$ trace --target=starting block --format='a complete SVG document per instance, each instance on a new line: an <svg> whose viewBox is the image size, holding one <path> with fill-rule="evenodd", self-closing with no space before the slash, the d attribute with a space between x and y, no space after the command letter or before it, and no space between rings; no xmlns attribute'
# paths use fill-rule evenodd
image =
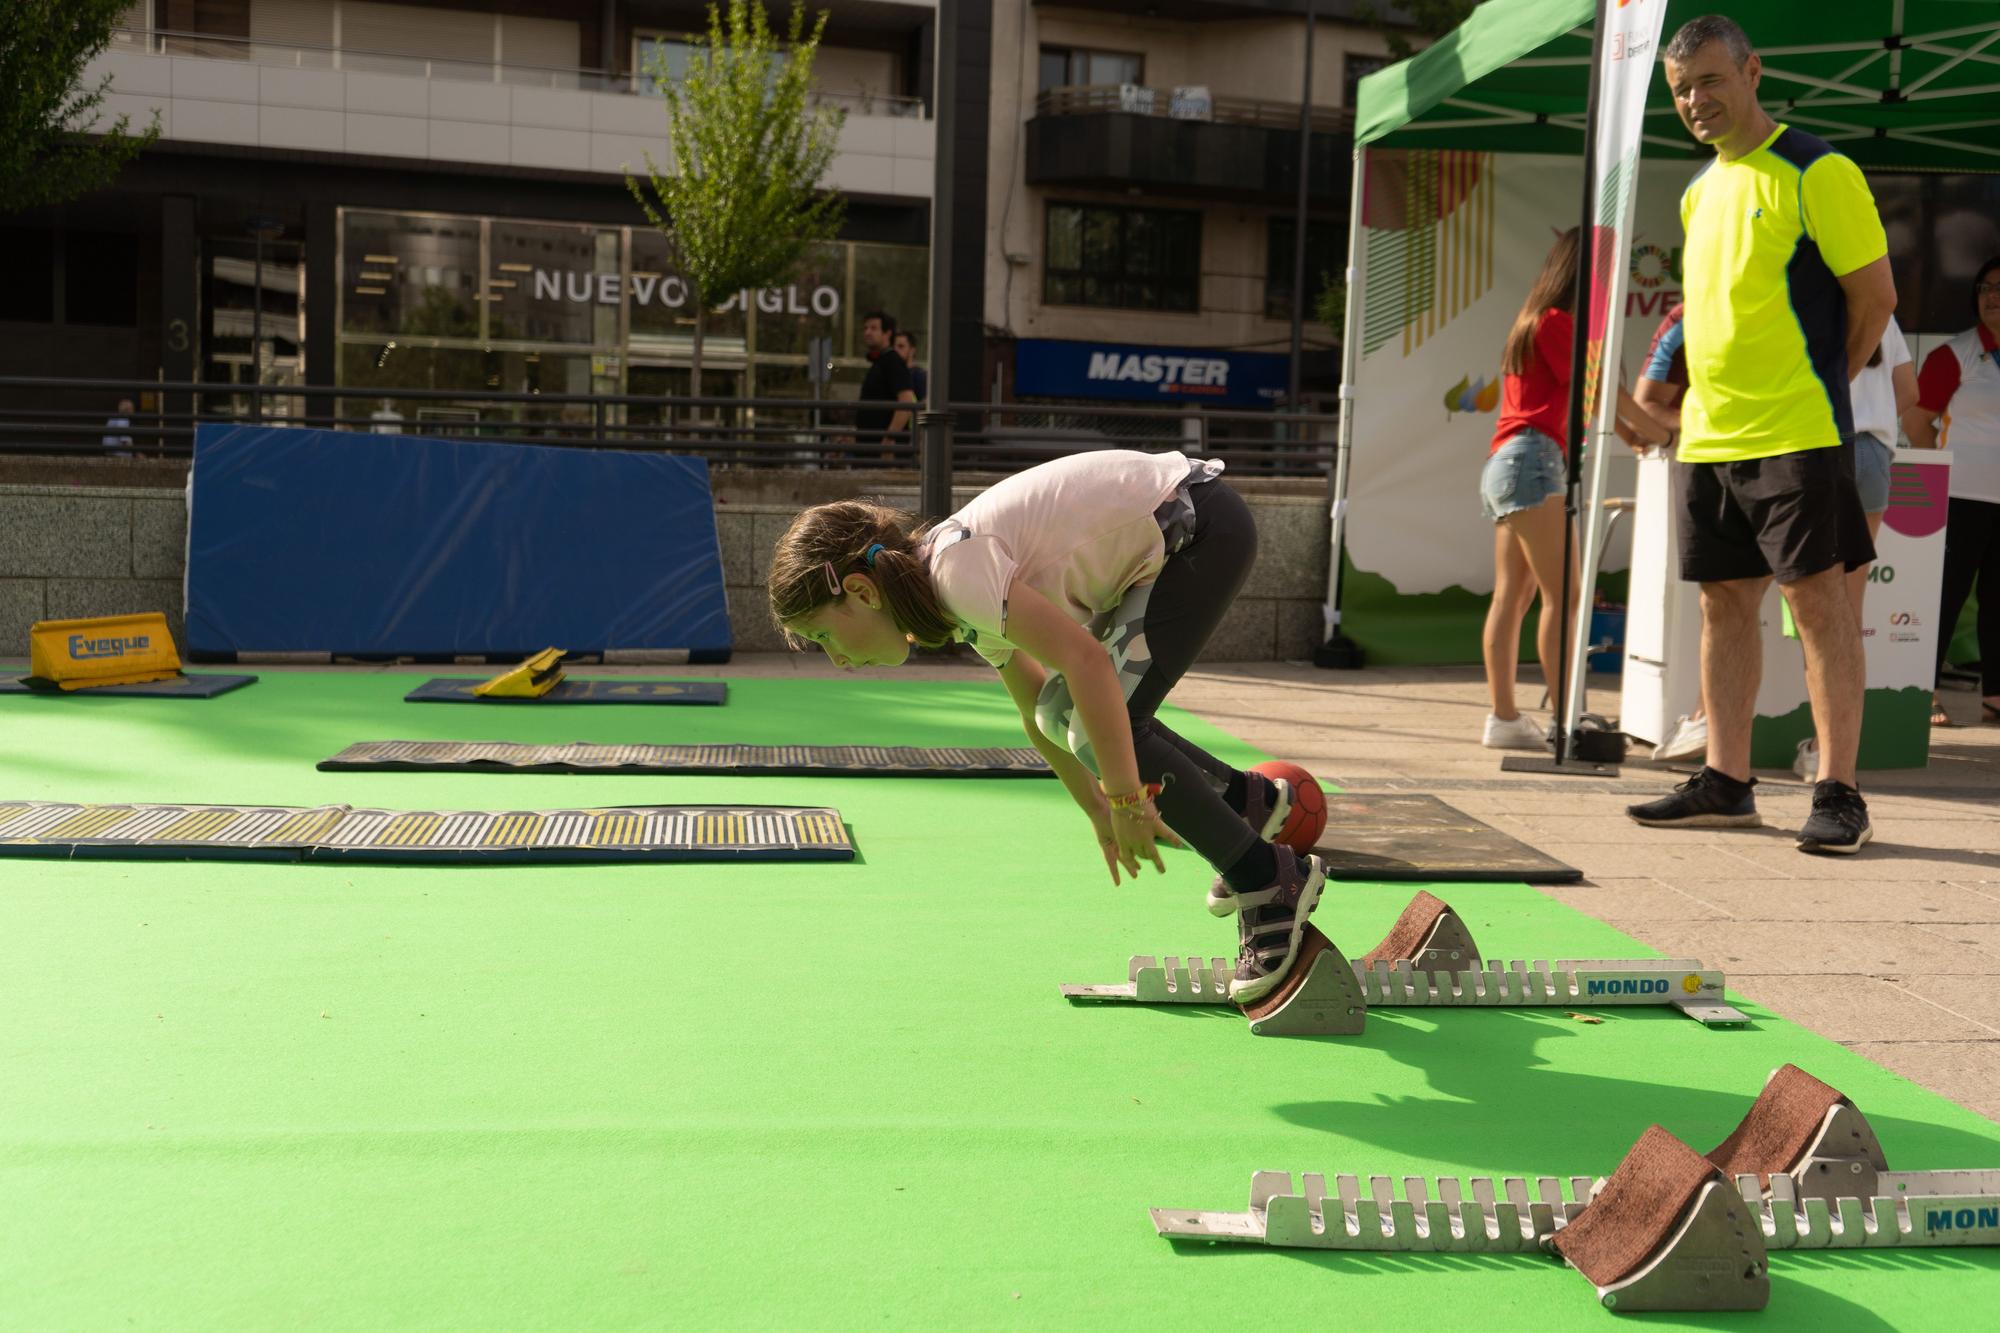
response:
<svg viewBox="0 0 2000 1333"><path fill-rule="evenodd" d="M2000 1169L1891 1172L1880 1142L1862 1112L1842 1093L1789 1063L1775 1071L1743 1122L1707 1156L1717 1168L1735 1180L1772 1249L1946 1247L2000 1244Z"/></svg>
<svg viewBox="0 0 2000 1333"><path fill-rule="evenodd" d="M1691 959L1483 961L1466 925L1448 905L1428 892L1417 893L1380 945L1352 964L1317 930L1308 925L1294 973L1307 969L1296 985L1290 980L1254 1007L1261 1010L1282 995L1291 1002L1281 1012L1245 1013L1258 1035L1351 1035L1359 1032L1368 1007L1440 1007L1669 1006L1712 1027L1745 1024L1748 1017L1724 1001L1724 974ZM1075 1002L1226 1005L1233 964L1226 958L1133 956L1128 962L1128 981L1122 985L1062 985L1059 993ZM1335 974L1328 959L1340 959L1350 977Z"/></svg>
<svg viewBox="0 0 2000 1333"><path fill-rule="evenodd" d="M564 671L561 662L564 650L551 646L528 657L516 666L473 686L472 691L476 696L498 698L539 698L547 694L563 681Z"/></svg>
<svg viewBox="0 0 2000 1333"><path fill-rule="evenodd" d="M64 691L140 684L171 679L181 675L181 663L163 613L156 613L36 622L31 629L30 675L21 682L31 688Z"/></svg>
<svg viewBox="0 0 2000 1333"><path fill-rule="evenodd" d="M1648 1128L1606 1181L1584 1177L1524 1179L1403 1177L1337 1175L1330 1192L1325 1175L1259 1171L1252 1176L1249 1206L1243 1213L1151 1209L1155 1231L1169 1240L1373 1252L1554 1253L1592 1282L1601 1305L1616 1312L1762 1309L1769 1299L1768 1253L1796 1249L1857 1249L2000 1244L2000 1170L1889 1172L1879 1142L1859 1110L1836 1090L1789 1064L1778 1071L1733 1133L1705 1157L1656 1124Z"/></svg>

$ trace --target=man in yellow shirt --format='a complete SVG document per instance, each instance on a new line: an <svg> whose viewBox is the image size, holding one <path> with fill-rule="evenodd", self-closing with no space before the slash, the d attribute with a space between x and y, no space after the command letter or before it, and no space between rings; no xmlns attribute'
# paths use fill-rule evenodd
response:
<svg viewBox="0 0 2000 1333"><path fill-rule="evenodd" d="M1710 720L1706 767L1666 798L1627 808L1635 822L1659 826L1752 826L1759 825L1749 768L1751 728L1761 671L1759 607L1775 576L1800 631L1820 761L1812 813L1798 837L1802 851L1855 852L1872 836L1867 810L1854 781L1866 673L1860 628L1845 586L1846 573L1874 557L1854 478L1849 379L1866 364L1896 303L1885 237L1871 194L1858 168L1822 140L1774 121L1756 101L1762 66L1739 25L1719 15L1688 21L1661 53L1682 122L1717 155L1696 174L1682 198L1687 376L1676 477L1681 578L1701 583L1703 696Z"/></svg>

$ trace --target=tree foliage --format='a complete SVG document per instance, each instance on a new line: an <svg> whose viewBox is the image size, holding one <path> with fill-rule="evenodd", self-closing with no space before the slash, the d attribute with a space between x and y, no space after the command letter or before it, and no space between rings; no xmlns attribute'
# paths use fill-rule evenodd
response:
<svg viewBox="0 0 2000 1333"><path fill-rule="evenodd" d="M709 6L707 34L689 38L692 49L684 76L673 78L661 57L648 72L665 100L668 124L667 167L646 154L646 177L627 172L627 186L650 222L665 236L696 308L694 391L699 394L701 344L707 312L741 290L779 285L793 277L810 247L835 237L845 208L839 196L821 189L845 116L813 100L812 69L828 15L822 10L808 32L803 0L794 0L787 31L780 41L760 0L730 0Z"/></svg>
<svg viewBox="0 0 2000 1333"><path fill-rule="evenodd" d="M109 44L112 29L126 7L125 0L0 0L0 213L59 203L101 189L140 151L159 137L158 118L140 135L129 134L130 116L120 115L106 128L98 128L109 75L87 88L80 83L84 66Z"/></svg>

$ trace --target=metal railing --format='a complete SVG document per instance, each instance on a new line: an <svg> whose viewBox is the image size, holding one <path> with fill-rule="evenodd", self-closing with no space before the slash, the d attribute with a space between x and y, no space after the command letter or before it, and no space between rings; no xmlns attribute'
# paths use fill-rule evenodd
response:
<svg viewBox="0 0 2000 1333"><path fill-rule="evenodd" d="M498 83L514 86L653 96L655 79L651 74L509 62L431 57L363 48L291 42L279 43L242 37L161 29L115 28L110 50L240 61L266 66L405 75L430 79ZM813 102L858 114L917 119L926 117L923 99L900 95L826 90L813 93Z"/></svg>
<svg viewBox="0 0 2000 1333"><path fill-rule="evenodd" d="M450 438L492 443L667 452L700 456L718 464L787 469L910 469L919 459L912 431L857 436L854 414L865 407L852 399L477 392L445 389L184 383L143 380L0 377L0 455L185 459L192 456L196 427L207 424L287 426ZM1331 415L1038 403L963 403L951 405L953 466L965 472L1006 474L1067 453L1104 448L1172 449L1221 459L1240 476L1326 476L1333 460L1337 418ZM114 407L123 398L141 405L128 416Z"/></svg>
<svg viewBox="0 0 2000 1333"><path fill-rule="evenodd" d="M1131 114L1191 121L1246 125L1275 130L1297 130L1300 118L1299 103L1212 96L1204 101L1175 96L1176 91L1116 84L1060 86L1042 91L1036 99L1035 115L1052 117L1103 114ZM1347 136L1353 131L1354 116L1350 108L1313 107L1310 124L1313 132Z"/></svg>

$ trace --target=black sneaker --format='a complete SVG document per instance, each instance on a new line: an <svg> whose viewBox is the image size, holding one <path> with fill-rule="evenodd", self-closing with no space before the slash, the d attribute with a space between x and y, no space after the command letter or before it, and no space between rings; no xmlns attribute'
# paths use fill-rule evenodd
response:
<svg viewBox="0 0 2000 1333"><path fill-rule="evenodd" d="M1325 881L1323 865L1316 856L1301 857L1282 844L1274 846L1279 870L1272 883L1257 891L1233 896L1241 906L1239 918L1240 947L1237 966L1230 988L1230 1000L1240 1005L1255 1001L1279 985L1290 971L1296 959L1304 925L1317 904Z"/></svg>
<svg viewBox="0 0 2000 1333"><path fill-rule="evenodd" d="M1265 842L1272 842L1290 814L1293 796L1291 782L1245 769L1245 807L1238 811ZM1222 876L1216 876L1208 893L1207 906L1212 916L1225 917L1239 912L1239 903Z"/></svg>
<svg viewBox="0 0 2000 1333"><path fill-rule="evenodd" d="M1859 851L1872 837L1872 828L1864 800L1857 789L1830 778L1815 784L1811 814L1801 829L1797 846L1801 851L1817 854L1851 854Z"/></svg>
<svg viewBox="0 0 2000 1333"><path fill-rule="evenodd" d="M1741 783L1705 765L1692 777L1675 788L1673 794L1658 800L1626 807L1627 816L1642 825L1660 827L1756 827L1762 825L1752 792L1756 779Z"/></svg>

